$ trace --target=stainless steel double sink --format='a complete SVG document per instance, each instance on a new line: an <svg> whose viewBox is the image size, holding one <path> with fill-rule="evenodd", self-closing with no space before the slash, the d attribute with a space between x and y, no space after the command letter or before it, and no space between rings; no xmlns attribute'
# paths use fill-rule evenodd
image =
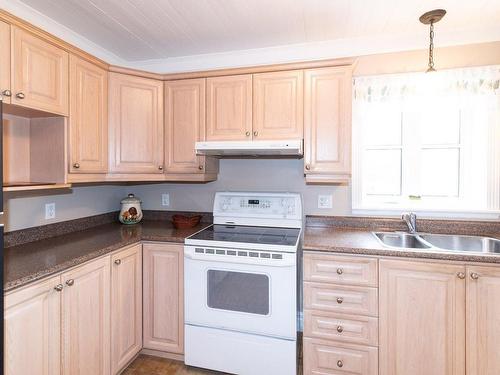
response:
<svg viewBox="0 0 500 375"><path fill-rule="evenodd" d="M403 248L454 251L478 253L483 253L500 254L500 240L488 237L461 235L435 234L425 233L385 232L373 232L374 235L381 244L386 247L397 248Z"/></svg>

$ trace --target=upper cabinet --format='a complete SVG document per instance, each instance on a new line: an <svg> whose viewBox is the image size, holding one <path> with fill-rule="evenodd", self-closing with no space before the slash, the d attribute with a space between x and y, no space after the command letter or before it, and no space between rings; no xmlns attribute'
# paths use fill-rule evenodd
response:
<svg viewBox="0 0 500 375"><path fill-rule="evenodd" d="M307 182L328 182L333 183L348 182L351 172L351 66L340 66L336 67L305 70L305 79L304 122L304 166Z"/></svg>
<svg viewBox="0 0 500 375"><path fill-rule="evenodd" d="M69 173L106 173L108 165L108 125L107 113L108 99L107 95L108 85L108 72L78 57L70 55L70 107L69 130L69 147L70 151L69 166Z"/></svg>
<svg viewBox="0 0 500 375"><path fill-rule="evenodd" d="M12 94L11 103L29 108L62 115L68 115L68 53L61 49L13 25L11 29L12 34L11 79L11 88Z"/></svg>
<svg viewBox="0 0 500 375"><path fill-rule="evenodd" d="M232 140L245 140L252 139L252 74L243 75L214 77L207 79L207 119L205 140L209 141Z"/></svg>
<svg viewBox="0 0 500 375"><path fill-rule="evenodd" d="M163 173L164 166L163 107L163 81L115 73L109 73L109 137L110 171L116 173Z"/></svg>
<svg viewBox="0 0 500 375"><path fill-rule="evenodd" d="M12 92L11 90L10 79L10 25L4 22L0 21L0 94L2 97L4 103L10 103Z"/></svg>
<svg viewBox="0 0 500 375"><path fill-rule="evenodd" d="M259 140L288 139L303 139L303 70L295 71L284 71L256 74L253 75L253 140Z"/></svg>

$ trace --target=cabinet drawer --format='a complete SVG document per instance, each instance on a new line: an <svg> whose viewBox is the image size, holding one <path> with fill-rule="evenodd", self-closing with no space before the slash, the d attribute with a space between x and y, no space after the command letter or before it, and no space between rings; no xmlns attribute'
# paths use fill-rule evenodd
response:
<svg viewBox="0 0 500 375"><path fill-rule="evenodd" d="M304 336L314 338L332 340L343 342L349 342L357 344L377 346L378 342L378 319L373 317L346 315L321 311L308 310L304 310Z"/></svg>
<svg viewBox="0 0 500 375"><path fill-rule="evenodd" d="M325 375L336 374L340 375L344 374L355 375L378 375L378 349L373 347L337 343L333 344L326 341L304 338L303 342L304 346L303 358L304 370L304 375Z"/></svg>
<svg viewBox="0 0 500 375"><path fill-rule="evenodd" d="M342 286L308 282L304 282L304 309L310 309L360 315L374 316L378 316L378 290L375 288L351 286Z"/></svg>
<svg viewBox="0 0 500 375"><path fill-rule="evenodd" d="M377 259L360 257L353 257L311 253L304 253L304 281L325 282L339 284L343 284L369 286L377 287Z"/></svg>

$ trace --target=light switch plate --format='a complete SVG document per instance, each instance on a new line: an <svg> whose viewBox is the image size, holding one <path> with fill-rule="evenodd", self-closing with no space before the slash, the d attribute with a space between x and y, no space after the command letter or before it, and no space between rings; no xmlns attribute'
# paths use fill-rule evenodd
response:
<svg viewBox="0 0 500 375"><path fill-rule="evenodd" d="M328 209L332 208L332 195L318 195L318 208L324 209Z"/></svg>
<svg viewBox="0 0 500 375"><path fill-rule="evenodd" d="M48 203L46 204L45 205L45 220L54 219L56 214L55 211L55 203Z"/></svg>
<svg viewBox="0 0 500 375"><path fill-rule="evenodd" d="M170 206L170 201L169 194L167 193L163 193L162 196L162 201L161 199L162 205L163 206Z"/></svg>

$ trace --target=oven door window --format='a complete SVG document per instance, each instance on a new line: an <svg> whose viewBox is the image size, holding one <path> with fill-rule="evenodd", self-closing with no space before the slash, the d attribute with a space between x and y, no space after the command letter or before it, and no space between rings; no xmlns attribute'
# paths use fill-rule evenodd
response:
<svg viewBox="0 0 500 375"><path fill-rule="evenodd" d="M261 274L216 270L208 270L207 276L208 280L207 287L208 287L207 302L210 308L263 315L268 315L270 308L270 281L268 276Z"/></svg>

